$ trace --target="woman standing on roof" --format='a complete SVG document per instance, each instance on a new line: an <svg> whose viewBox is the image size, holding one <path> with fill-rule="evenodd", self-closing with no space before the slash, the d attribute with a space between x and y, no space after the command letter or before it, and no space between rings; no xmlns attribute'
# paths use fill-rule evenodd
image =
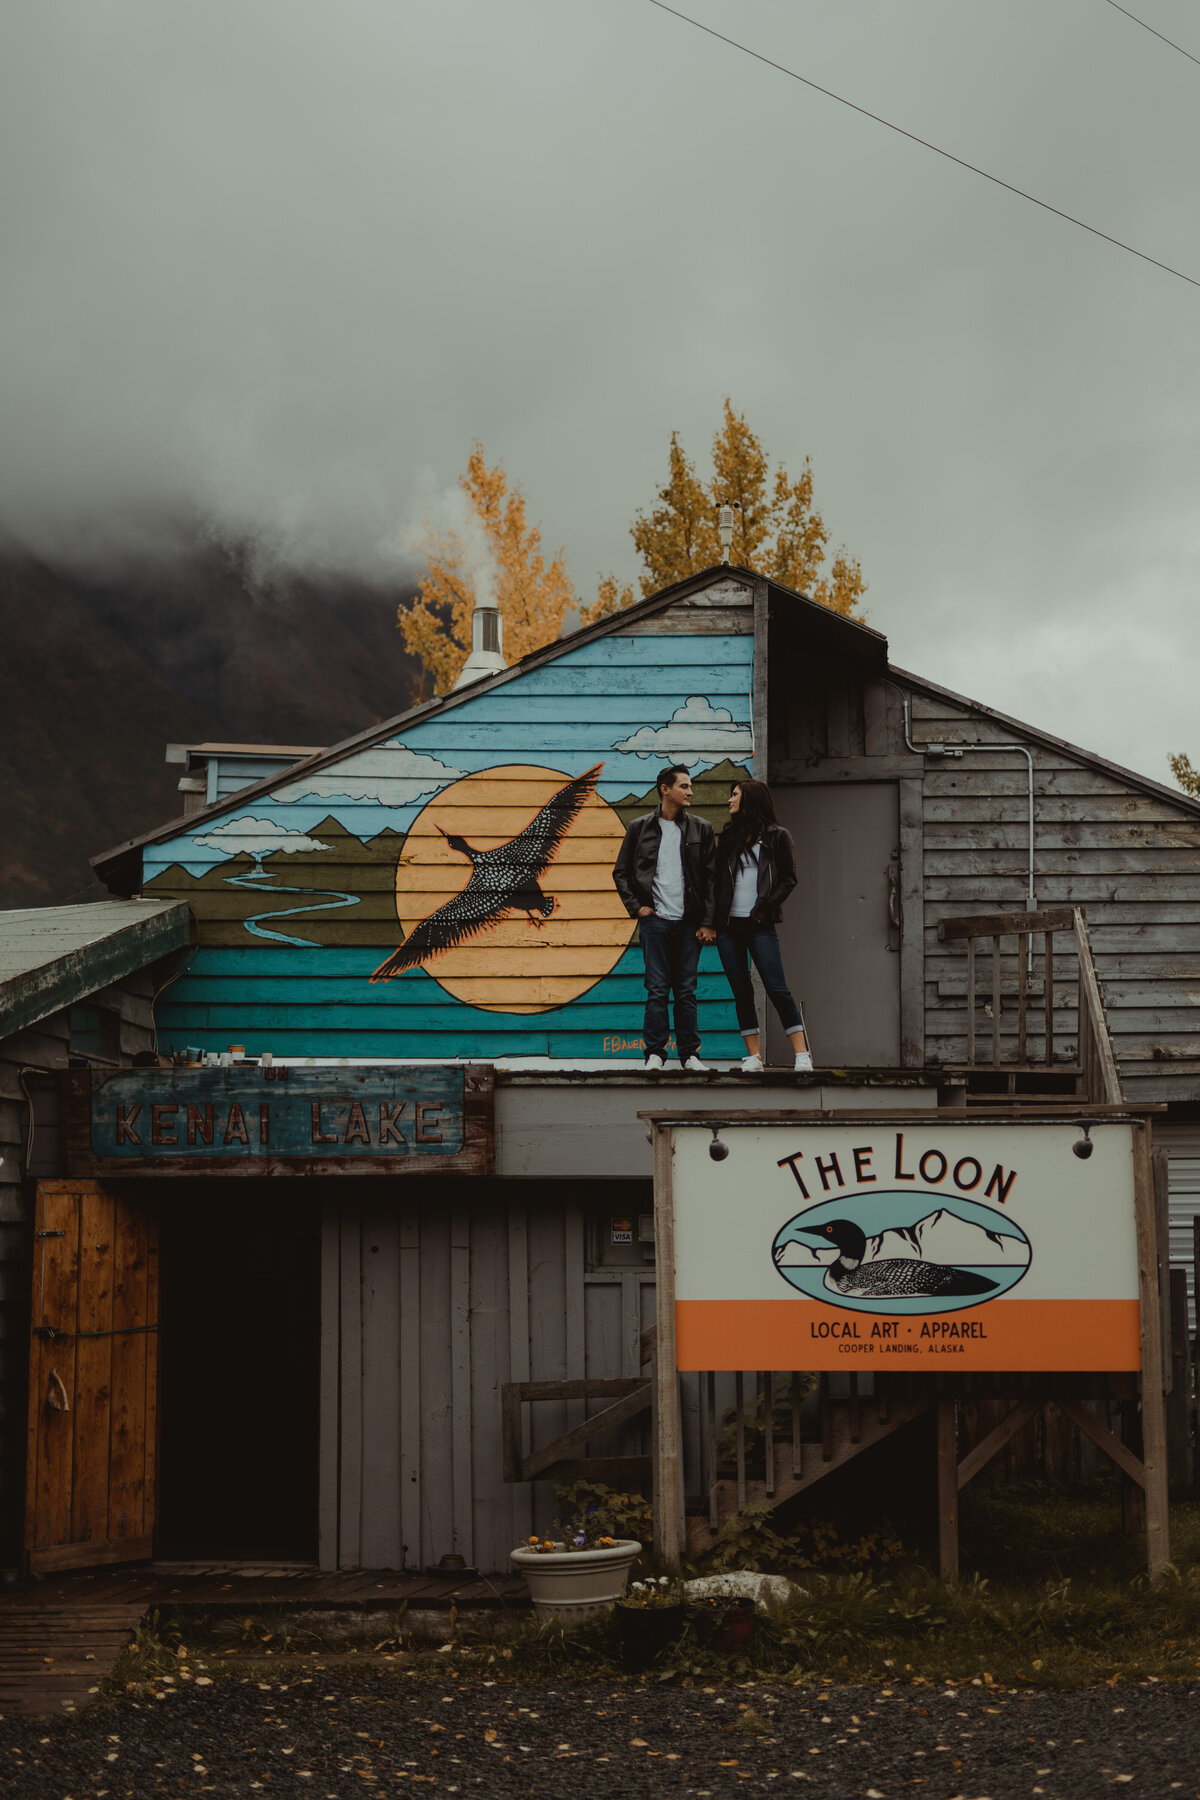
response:
<svg viewBox="0 0 1200 1800"><path fill-rule="evenodd" d="M765 782L749 779L733 783L728 804L730 817L717 844L715 907L718 952L733 993L739 1029L745 1041L746 1055L741 1065L743 1073L762 1073L761 1042L749 966L753 962L792 1045L795 1071L811 1072L813 1067L800 1010L787 985L776 928L783 904L797 884L794 844L789 832L777 823L770 789Z"/></svg>

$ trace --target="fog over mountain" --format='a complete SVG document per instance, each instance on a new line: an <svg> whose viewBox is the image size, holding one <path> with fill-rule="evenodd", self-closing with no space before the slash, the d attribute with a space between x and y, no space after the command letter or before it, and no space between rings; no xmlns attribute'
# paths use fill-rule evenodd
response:
<svg viewBox="0 0 1200 1800"><path fill-rule="evenodd" d="M244 557L209 545L152 560L120 560L91 575L18 556L0 561L0 906L30 906L104 897L92 880L88 857L180 814L179 769L163 762L166 742L234 741L324 745L405 709L417 694L418 666L404 652L394 616L405 591L291 578L264 589L248 580Z"/></svg>
<svg viewBox="0 0 1200 1800"><path fill-rule="evenodd" d="M555 0L447 0L423 9L384 0L203 0L7 0L0 74L0 520L6 621L38 594L39 618L19 617L4 677L22 703L0 723L1 753L28 790L5 805L44 823L47 851L22 837L20 891L56 893L97 837L120 835L150 763L95 736L190 718L169 734L272 735L276 715L306 742L361 703L339 659L360 633L354 594L395 595L415 578L414 525L452 489L475 437L526 488L531 512L587 597L600 570L637 578L628 525L662 482L673 428L702 467L725 394L794 473L809 454L830 533L863 559L871 623L887 633L896 662L1165 781L1168 750L1200 750L1192 674L1200 655L1197 289L1029 205L639 0L587 7ZM697 18L1200 280L1196 65L1099 0L822 4L746 0L736 13L695 0ZM317 712L282 696L302 632L275 612L284 593L337 614L310 674ZM89 769L67 754L46 796L28 753L39 732L90 747ZM1155 26L1200 55L1200 27L1187 0L1154 0ZM79 707L71 650L103 675L94 710ZM193 571L234 546L238 572L207 592ZM83 782L102 811L75 842L72 788ZM399 680L363 669L365 711ZM196 612L212 614L192 652L173 656ZM101 795L95 770L110 758L117 791ZM46 683L40 711L22 698L28 681Z"/></svg>

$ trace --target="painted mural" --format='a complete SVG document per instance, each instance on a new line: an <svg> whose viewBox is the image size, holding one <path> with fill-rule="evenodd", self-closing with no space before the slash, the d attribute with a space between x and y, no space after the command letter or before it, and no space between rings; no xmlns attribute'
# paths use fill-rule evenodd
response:
<svg viewBox="0 0 1200 1800"><path fill-rule="evenodd" d="M656 804L654 777L664 762L686 762L694 774L698 809L720 828L730 782L748 773L753 747L750 712L752 641L749 635L614 635L593 640L480 696L451 705L391 737L278 787L168 842L146 847L144 891L187 899L197 917L197 948L185 974L164 994L157 1013L162 1047L223 1049L234 1039L253 1053L326 1056L640 1058L643 985L636 930L617 897L610 873L627 822ZM739 1056L742 1046L714 949L702 956L699 998L706 1053Z"/></svg>

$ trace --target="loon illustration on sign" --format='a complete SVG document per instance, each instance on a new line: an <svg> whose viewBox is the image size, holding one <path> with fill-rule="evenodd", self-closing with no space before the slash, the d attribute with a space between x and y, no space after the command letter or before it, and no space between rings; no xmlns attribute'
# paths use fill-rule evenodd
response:
<svg viewBox="0 0 1200 1800"><path fill-rule="evenodd" d="M925 1313L977 1305L1010 1290L1026 1273L1031 1263L1031 1243L1017 1222L966 1200L928 1192L891 1191L813 1206L792 1219L777 1233L772 1248L778 1274L804 1295L852 1310Z"/></svg>

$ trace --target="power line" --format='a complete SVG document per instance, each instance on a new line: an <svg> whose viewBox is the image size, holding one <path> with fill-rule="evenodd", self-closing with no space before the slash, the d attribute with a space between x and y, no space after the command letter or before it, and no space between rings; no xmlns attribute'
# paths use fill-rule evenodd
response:
<svg viewBox="0 0 1200 1800"><path fill-rule="evenodd" d="M1108 0L1109 4L1122 13L1133 22L1137 24L1186 57L1200 67L1200 59L1190 53L1123 6L1119 5L1118 0Z"/></svg>
<svg viewBox="0 0 1200 1800"><path fill-rule="evenodd" d="M1185 273L996 176L819 84L809 78L667 4L665 0L649 0L650 4L773 69L919 145L1075 226L1200 289L1200 280Z"/></svg>

